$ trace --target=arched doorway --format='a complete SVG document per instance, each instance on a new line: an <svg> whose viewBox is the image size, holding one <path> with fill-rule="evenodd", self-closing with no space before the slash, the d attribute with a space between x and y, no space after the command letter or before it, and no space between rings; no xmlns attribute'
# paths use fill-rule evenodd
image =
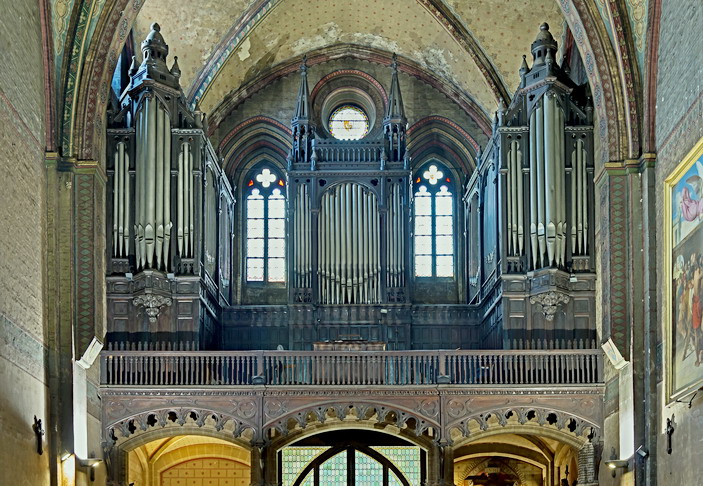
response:
<svg viewBox="0 0 703 486"><path fill-rule="evenodd" d="M251 483L250 452L242 447L220 438L201 435L177 435L155 439L134 447L127 452L126 483L136 486L186 486L192 484L200 484L210 486L247 486Z"/></svg>
<svg viewBox="0 0 703 486"><path fill-rule="evenodd" d="M396 436L372 431L346 429L327 432L307 437L278 450L279 483L285 486L325 486L329 485L366 486L417 486L426 482L426 452L421 448Z"/></svg>

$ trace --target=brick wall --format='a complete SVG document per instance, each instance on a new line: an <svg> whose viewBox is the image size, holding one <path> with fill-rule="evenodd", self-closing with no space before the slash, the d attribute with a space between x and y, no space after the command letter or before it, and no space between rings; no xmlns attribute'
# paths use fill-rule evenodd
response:
<svg viewBox="0 0 703 486"><path fill-rule="evenodd" d="M49 483L48 452L38 456L32 427L34 415L43 420L45 430L49 430L44 357L45 353L43 323L43 290L44 280L43 243L45 211L44 146L44 109L42 47L38 2L30 0L4 1L0 6L0 100L0 298L0 422L0 444L8 445L0 456L0 484L25 484L40 485Z"/></svg>
<svg viewBox="0 0 703 486"><path fill-rule="evenodd" d="M656 172L657 220L663 223L665 217L663 209L664 181L703 135L703 3L699 0L664 0L662 4L657 91L656 131L658 156ZM701 429L703 422L703 400L699 397L693 403L690 409L684 404L671 404L661 403L659 409L657 465L658 484L699 484L703 475L703 463L699 460L702 442ZM664 430L666 419L674 415L676 429L672 438L672 455L666 453L667 439ZM664 261L662 224L657 224L658 261ZM661 269L658 277L659 289L664 288L663 275ZM666 359L662 350L656 350L662 361ZM666 317L660 312L663 332ZM660 397L664 397L663 385L660 381ZM665 297L660 291L658 297L660 304ZM663 270L663 264L658 267Z"/></svg>

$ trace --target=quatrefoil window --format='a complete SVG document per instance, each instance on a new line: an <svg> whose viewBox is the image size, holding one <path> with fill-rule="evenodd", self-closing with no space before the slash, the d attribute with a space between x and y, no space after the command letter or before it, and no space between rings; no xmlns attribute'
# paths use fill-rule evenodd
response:
<svg viewBox="0 0 703 486"><path fill-rule="evenodd" d="M431 185L435 185L438 181L442 179L444 175L442 171L438 169L436 165L431 165L423 174L423 178L427 180Z"/></svg>
<svg viewBox="0 0 703 486"><path fill-rule="evenodd" d="M264 168L260 174L256 175L256 179L264 188L268 188L271 184L275 182L277 179L276 175L271 172L268 168Z"/></svg>

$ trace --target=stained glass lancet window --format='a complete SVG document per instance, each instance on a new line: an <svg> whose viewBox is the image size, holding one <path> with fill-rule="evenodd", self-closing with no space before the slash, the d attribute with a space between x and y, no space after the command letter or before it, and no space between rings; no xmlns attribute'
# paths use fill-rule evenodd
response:
<svg viewBox="0 0 703 486"><path fill-rule="evenodd" d="M438 163L429 163L415 175L414 214L414 264L416 277L454 277L454 203L453 186L449 171Z"/></svg>
<svg viewBox="0 0 703 486"><path fill-rule="evenodd" d="M369 121L367 115L360 108L350 105L343 105L335 110L330 116L328 128L334 138L342 140L358 140L364 137L368 133L369 127Z"/></svg>
<svg viewBox="0 0 703 486"><path fill-rule="evenodd" d="M258 166L246 177L246 281L251 282L285 282L285 181L277 171L271 167L265 166Z"/></svg>

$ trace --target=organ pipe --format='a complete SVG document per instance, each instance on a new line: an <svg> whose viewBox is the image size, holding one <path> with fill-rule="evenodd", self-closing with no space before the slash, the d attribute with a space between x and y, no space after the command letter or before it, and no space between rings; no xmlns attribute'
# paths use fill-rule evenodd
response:
<svg viewBox="0 0 703 486"><path fill-rule="evenodd" d="M170 217L170 117L158 99L150 96L145 96L142 108L137 117L136 178L137 206L135 228L137 265L140 269L145 268L168 269L168 249L172 224Z"/></svg>
<svg viewBox="0 0 703 486"><path fill-rule="evenodd" d="M538 235L537 231L538 225L537 182L537 171L535 166L537 163L537 130L530 128L530 151L529 158L531 167L529 172L530 176L530 233L531 253L533 265L535 268L537 265L539 250L538 243ZM530 127L536 127L536 110L530 116Z"/></svg>
<svg viewBox="0 0 703 486"><path fill-rule="evenodd" d="M120 142L115 146L114 161L113 192L113 256L118 257L127 257L129 254L130 244L130 234L129 229L130 221L130 207L132 196L130 190L130 176L129 171L130 161L125 142Z"/></svg>
<svg viewBox="0 0 703 486"><path fill-rule="evenodd" d="M587 255L587 236L588 232L587 207L587 193L586 160L587 154L583 140L579 139L576 143L571 155L572 163L572 181L571 195L572 199L571 212L571 232L572 250L574 254L581 255Z"/></svg>
<svg viewBox="0 0 703 486"><path fill-rule="evenodd" d="M177 197L177 205L178 225L177 229L178 251L180 256L186 258L193 258L193 242L192 238L194 214L192 190L193 192L193 160L190 143L183 141L180 144L178 160Z"/></svg>
<svg viewBox="0 0 703 486"><path fill-rule="evenodd" d="M312 273L311 258L311 250L310 239L312 227L311 221L310 202L308 186L302 185L297 188L295 203L295 211L293 235L294 241L294 260L293 264L294 272L294 280L297 287L308 288L311 286ZM325 238L325 232L329 226L329 221L321 222L318 225L318 242ZM324 262L328 261L327 248L324 255L320 253L320 261L321 265L319 271L329 275L329 268ZM320 287L321 294L324 289ZM328 292L325 288L324 293Z"/></svg>
<svg viewBox="0 0 703 486"><path fill-rule="evenodd" d="M554 94L548 93L539 101L530 117L530 205L529 222L532 251L531 255L533 268L538 268L544 265L564 266L566 262L566 250L567 232L566 209L564 114ZM578 193L578 185L574 186L572 180L572 201L576 201ZM572 165L579 163L578 149L572 156ZM576 211L580 211L580 205L572 208L572 222ZM516 186L514 192L520 198L521 190ZM574 226L572 230L572 244L576 238Z"/></svg>
<svg viewBox="0 0 703 486"><path fill-rule="evenodd" d="M524 246L524 221L523 200L522 157L522 153L520 149L520 143L517 141L512 141L508 152L507 167L508 165L507 180L508 187L507 196L507 213L508 235L508 251L510 255L515 256L522 255Z"/></svg>
<svg viewBox="0 0 703 486"><path fill-rule="evenodd" d="M391 184L390 189L388 219L386 227L387 245L387 251L386 251L388 271L387 272L387 287L400 287L404 285L404 256L403 252L404 228L404 211L402 203L402 196L400 184Z"/></svg>
<svg viewBox="0 0 703 486"><path fill-rule="evenodd" d="M348 182L338 184L326 191L322 196L318 228L319 242L317 271L320 278L318 288L321 303L326 304L378 303L380 299L380 271L378 207L375 195L360 184ZM295 238L301 248L308 248L305 235Z"/></svg>

